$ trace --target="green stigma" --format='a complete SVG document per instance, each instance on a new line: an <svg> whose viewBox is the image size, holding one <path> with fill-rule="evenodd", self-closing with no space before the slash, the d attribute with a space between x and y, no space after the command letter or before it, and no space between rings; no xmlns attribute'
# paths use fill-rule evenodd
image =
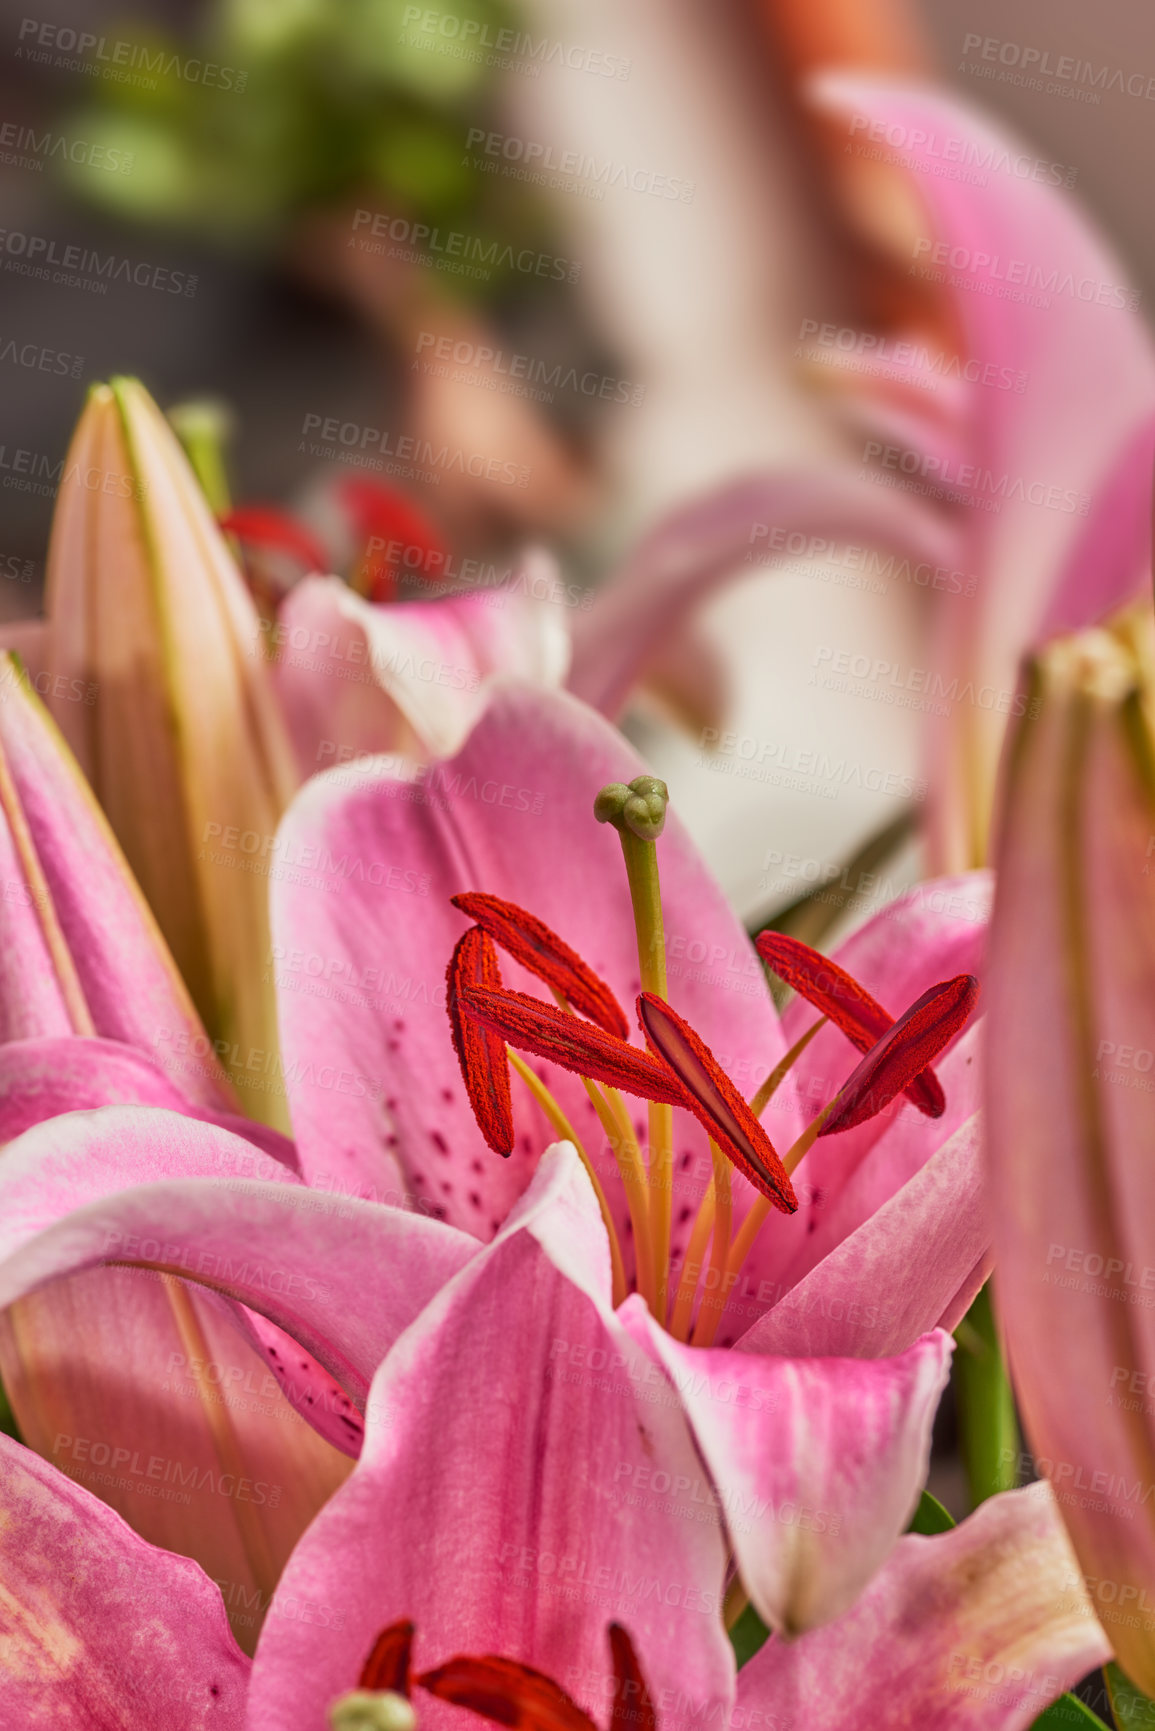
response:
<svg viewBox="0 0 1155 1731"><path fill-rule="evenodd" d="M407 1698L393 1691L372 1691L356 1690L339 1697L330 1707L328 1715L331 1731L415 1731L417 1720L413 1706Z"/></svg>
<svg viewBox="0 0 1155 1731"><path fill-rule="evenodd" d="M670 795L666 784L656 777L644 775L635 778L630 784L612 783L602 788L595 798L594 813L597 822L609 822L621 833L628 831L641 840L653 842L662 834Z"/></svg>

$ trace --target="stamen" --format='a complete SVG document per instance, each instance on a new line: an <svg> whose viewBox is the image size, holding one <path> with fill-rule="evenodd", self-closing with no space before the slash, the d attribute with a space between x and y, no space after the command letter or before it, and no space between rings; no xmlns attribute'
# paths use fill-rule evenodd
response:
<svg viewBox="0 0 1155 1731"><path fill-rule="evenodd" d="M979 984L974 975L964 974L933 986L912 1004L868 1053L839 1092L833 1108L817 1134L825 1136L852 1128L885 1109L948 1043L967 1021L978 998Z"/></svg>
<svg viewBox="0 0 1155 1731"><path fill-rule="evenodd" d="M610 1731L657 1731L657 1716L647 1684L630 1637L620 1624L612 1623L608 1632L614 1669L615 1682Z"/></svg>
<svg viewBox="0 0 1155 1731"><path fill-rule="evenodd" d="M513 1731L597 1731L593 1720L559 1685L541 1672L517 1661L492 1655L472 1657L463 1654L416 1678L419 1685L439 1698L468 1709Z"/></svg>
<svg viewBox="0 0 1155 1731"><path fill-rule="evenodd" d="M501 977L493 942L478 926L470 927L456 945L447 970L447 1008L454 1045L471 1107L489 1147L504 1157L510 1156L514 1143L514 1129L505 1042L485 1025L463 1011L463 997L472 986L499 987Z"/></svg>
<svg viewBox="0 0 1155 1731"><path fill-rule="evenodd" d="M305 525L290 515L274 507L253 505L236 508L219 518L219 527L247 546L287 554L296 559L307 572L325 572L329 564L328 556L324 548Z"/></svg>
<svg viewBox="0 0 1155 1731"><path fill-rule="evenodd" d="M612 1302L615 1309L623 1302L627 1292L622 1254L615 1227L602 1186L585 1147L562 1109L549 1089L511 1048L506 1047L507 1059L524 1083L560 1138L570 1142L575 1148L584 1166L596 1196L609 1241L612 1279Z"/></svg>
<svg viewBox="0 0 1155 1731"><path fill-rule="evenodd" d="M513 903L483 892L467 892L450 898L455 906L484 930L500 946L606 1032L625 1040L629 1037L628 1019L608 986L589 968L582 958L542 921Z"/></svg>
<svg viewBox="0 0 1155 1731"><path fill-rule="evenodd" d="M523 993L480 985L462 987L459 1000L467 1021L474 1019L512 1045L552 1061L582 1076L590 1076L647 1099L685 1106L684 1092L668 1068L648 1054L590 1024Z"/></svg>
<svg viewBox="0 0 1155 1731"><path fill-rule="evenodd" d="M362 1668L358 1684L362 1690L379 1691L387 1690L407 1697L410 1691L410 1666L415 1627L413 1621L405 1619L388 1626L380 1632Z"/></svg>
<svg viewBox="0 0 1155 1731"><path fill-rule="evenodd" d="M861 1052L866 1053L890 1030L895 1020L862 985L836 963L799 940L770 930L759 933L755 943L762 960L793 990L834 1022ZM913 1103L928 1116L940 1117L945 1109L945 1098L936 1076L930 1070L913 1078L905 1090Z"/></svg>
<svg viewBox="0 0 1155 1731"><path fill-rule="evenodd" d="M789 1177L765 1131L701 1038L668 1004L644 991L638 999L638 1015L649 1044L684 1086L687 1105L749 1182L784 1213L796 1212L798 1205Z"/></svg>
<svg viewBox="0 0 1155 1731"><path fill-rule="evenodd" d="M813 1119L783 1158L783 1166L792 1174L816 1139L837 1129L848 1129L874 1115L904 1090L903 1067L909 1080L911 1064L926 1065L965 1023L977 999L979 987L976 978L964 974L932 988L909 1008L853 1073L837 1096ZM769 1203L761 1196L754 1201L736 1235L730 1251L728 1274L734 1277L739 1271L769 1213ZM916 1050L903 1056L905 1032L918 1011L918 1024L914 1033ZM941 1018L934 1044L926 1025ZM845 1112L859 1111L859 1116L839 1122ZM897 1035L898 1055L893 1046Z"/></svg>

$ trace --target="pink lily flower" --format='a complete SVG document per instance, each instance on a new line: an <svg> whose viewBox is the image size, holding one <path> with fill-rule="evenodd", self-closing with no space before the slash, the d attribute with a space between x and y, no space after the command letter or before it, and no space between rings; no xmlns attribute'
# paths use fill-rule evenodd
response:
<svg viewBox="0 0 1155 1731"><path fill-rule="evenodd" d="M953 1534L902 1540L856 1611L792 1643L774 1639L737 1675L718 1612L726 1573L721 1519L674 1391L614 1312L600 1210L572 1148L551 1152L505 1227L429 1299L429 1247L452 1236L445 1227L396 1239L393 1273L383 1265L377 1228L391 1211L371 1204L337 1204L348 1244L362 1303L341 1316L350 1361L391 1334L371 1386L365 1447L355 1472L302 1537L275 1593L252 1666L231 1641L218 1593L193 1564L148 1546L85 1490L7 1439L0 1439L6 1520L0 1542L3 1603L37 1608L10 1632L0 1702L13 1722L152 1731L159 1701L173 1730L450 1726L449 1702L507 1724L547 1721L577 1731L741 1722L804 1707L823 1726L844 1723L854 1687L906 1718L950 1703L943 1725L1013 1731L1110 1651L1079 1582L1046 1486L998 1498ZM146 1134L126 1160L107 1112L73 1124L77 1145L100 1143L106 1166L67 1228L6 1228L2 1284L29 1258L39 1273L97 1248L101 1231L164 1216L166 1181L113 1194L107 1187L149 1149ZM184 1179L176 1186L193 1205L188 1225L202 1247L224 1226L217 1187ZM265 1179L251 1182L249 1217L264 1247L281 1201L301 1190ZM26 1177L68 1164L41 1129L14 1151ZM405 1299L414 1301L411 1325L395 1333ZM287 1270L299 1253L291 1230L285 1244ZM268 1293L267 1306L283 1315L292 1303Z"/></svg>
<svg viewBox="0 0 1155 1731"><path fill-rule="evenodd" d="M672 815L659 844L670 999L710 1056L710 1085L691 1101L678 1069L581 1017L562 1016L532 993L544 968L576 1006L599 1007L590 976L617 1002L633 1002L641 982L630 896L613 837L592 818L597 788L633 779L642 767L612 727L572 699L503 684L458 756L411 781L336 772L309 783L282 830L286 850L317 865L274 886L273 926L284 1057L301 1171L311 1186L410 1207L485 1242L499 1230L555 1137L575 1141L599 1196L619 1305L636 1283L650 1310L631 1300L622 1314L655 1362L682 1375L699 1448L735 1499L801 1494L847 1511L840 1533L808 1538L808 1570L792 1570L771 1527L731 1534L744 1583L763 1618L777 1628L801 1628L849 1603L903 1527L925 1464L929 1424L946 1369L945 1338L987 1273L987 1237L976 1162L974 1031L965 1032L937 1063L946 1106L934 1119L891 1096L887 1109L814 1144L796 1212L765 1222L771 1203L743 1175L716 1167L700 1117L732 1152L758 1144L768 1168L804 1137L803 1104L815 1110L869 1091L854 1045L835 1027L812 1037L769 1103L770 1139L755 1119L734 1140L710 1087L753 1092L813 1020L800 998L781 1028L754 952ZM987 884L980 878L930 886L864 928L838 957L882 1001L900 1008L947 973L969 973L981 946ZM734 1376L734 1348L776 1412L876 1411L867 1470L878 1477L866 1500L829 1481L813 1450L776 1454L743 1436L758 1416L733 1410L719 1426L716 1400L695 1416L693 1390ZM650 1193L641 1165L642 1119L615 1102L615 1082L639 1094L676 1101L665 1213L651 1147ZM469 919L506 924L497 992L485 986L487 950L460 946ZM503 1039L555 1060L514 1065L528 1092L514 1105L498 1087ZM512 1014L531 1042L476 1021L479 1005L495 1023ZM446 1012L456 1002L458 1051L478 1055L461 1073ZM533 973L508 955L517 942L536 952ZM602 1079L590 1093L570 1069ZM560 929L571 958L550 943Z"/></svg>
<svg viewBox="0 0 1155 1731"><path fill-rule="evenodd" d="M717 1222L733 1213L742 1221L733 1245L719 1223L714 1233L710 1268L719 1297L710 1300L707 1277L690 1339L697 1276L689 1251L702 1260L703 1233L694 1240L687 1223L693 1196L700 1206L708 1192L694 1162L703 1158L704 1139L691 1120L669 1192L675 1215L668 1229L674 1267L682 1262L684 1277L668 1315L676 1338L668 1342L656 1319L667 1321L667 1305L659 1303L650 1319L636 1304L630 1325L658 1364L671 1368L683 1353L690 1376L687 1412L692 1410L694 1384L728 1379L732 1358L726 1346L740 1334L746 1351L757 1396L752 1415L737 1409L720 1432L709 1417L710 1400L701 1417L700 1444L718 1480L740 1498L756 1496L772 1511L783 1497L801 1494L846 1511L853 1539L842 1538L841 1513L826 1536L810 1542L805 1571L783 1561L774 1514L735 1531L734 1548L754 1601L775 1627L799 1628L848 1604L901 1530L925 1473L930 1422L945 1373L949 1342L934 1326L957 1319L982 1271L986 1237L978 1203L968 1102L971 1088L962 1044L941 1062L950 1106L933 1097L934 1134L906 1128L909 1113L885 1115L876 1109L910 1086L925 1106L930 1080L921 1076L928 1054L915 1041L909 1015L873 1046L869 1043L891 1019L857 987L855 1015L876 1017L865 1042L871 1048L859 1065L829 1053L809 1078L845 1116L852 1101L865 1120L837 1138L845 1156L834 1211L816 1191L806 1211L806 1244L783 1233L777 1245L777 1267L790 1270L779 1306L754 1229L763 1200L739 1177L735 1195L713 1167L713 1198ZM254 1345L298 1412L308 1415L330 1444L355 1456L361 1437L355 1412L377 1360L366 1361L350 1387L346 1356L317 1357L314 1336L302 1340L296 1311L289 1312L288 1333L306 1348L299 1362L287 1351L278 1316L268 1330L251 1313L269 1314L248 1286L230 1295L246 1310L221 1314L186 1290L180 1279L187 1257L158 1284L104 1264L129 1261L120 1227L104 1239L104 1253L91 1264L55 1266L53 1287L28 1298L28 1287L11 1291L8 1302L25 1306L9 1314L0 1353L16 1410L28 1440L51 1460L96 1440L109 1455L126 1458L155 1432L162 1458L206 1458L206 1470L223 1459L255 1464L246 1477L267 1485L270 1459L298 1493L262 1503L259 1516L238 1507L233 1522L205 1519L204 1507L152 1499L147 1486L114 1480L101 1490L145 1532L224 1568L230 1580L250 1580L250 1591L267 1591L309 1514L331 1489L339 1464L284 1423L291 1417L274 1401L249 1423L214 1411L214 1391L204 1381L243 1375ZM401 1211L396 1204L416 1201L421 1211L450 1215L443 1189L425 1189L423 1175L467 1164L466 1193L452 1205L454 1256L473 1254L478 1240L491 1236L516 1200L554 1129L533 1135L552 1121L531 1114L517 1163L496 1161L484 1147L459 1082L444 1006L420 988L420 975L412 1004L419 1070L409 1070L395 1018L370 998L368 1015L334 1016L320 1041L294 1012L317 1001L286 986L286 1080L301 1138L302 1157L269 1132L258 1133L281 1182L293 1181L297 1165L314 1188L364 1188L367 1173L384 1192L389 1221L416 1234L435 1223ZM118 1102L130 1103L137 1118L149 1107L178 1111L171 1171L207 1175L195 1132L212 1127L237 1128L234 1120L215 1112L203 1126L181 1083L204 1067L200 1054L208 1049L188 1011L180 1039L166 1038L174 1013L164 1008L148 1028L87 1022L77 1012L18 1029L25 1038L0 1050L6 1084L0 1091L0 1112L9 1138L35 1124L36 1148L64 1148L67 1125L86 1121L55 1115ZM367 834L349 845L344 826L366 810L360 786L346 808L328 813L321 871L344 877L340 896L315 888L307 907L294 901L303 874L286 874L285 887L292 890L276 916L304 944L329 943L320 923L333 917L364 944L375 920L381 920L379 943L401 961L400 938L405 928L428 956L447 930L460 930L462 915L422 893L419 864L398 864L406 849L434 846L450 862L453 847L475 849L483 841L480 830L469 843L449 805L451 829L442 836ZM495 699L468 747L480 764L504 760L528 786L552 777L560 826L549 843L529 829L511 858L516 858L536 836L548 874L554 846L571 853L571 868L580 864L573 846L590 774L627 774L638 766L613 730L573 701L515 688ZM106 873L122 895L123 866L78 779L42 745L39 756L48 760L54 804L23 764L29 748L9 753L23 780L39 797L34 835L38 856L53 862L62 904L91 876L91 859L107 859ZM677 996L709 1039L712 1051L734 1051L719 1041L745 1040L746 1059L728 1059L733 1072L743 1077L749 1064L775 1063L782 1056L783 1039L749 951L741 971L758 986L753 997L721 1004L713 986ZM773 1414L795 1413L799 1425L806 1410L826 1412L832 1428L850 1412L871 1412L870 1447L856 1456L850 1477L826 1454L801 1447L788 1457L759 1443L760 1428ZM732 938L737 930L686 841L671 827L666 905ZM899 913L904 962L890 982L911 979L945 958L974 952L977 927L965 921L945 921L932 957L913 956L909 941L926 916L910 905ZM925 1264L903 1244L901 1256L911 1282L905 1304L882 1312L863 1300L878 1293L877 1265L896 1253L895 1236L910 1237L913 1219L927 1249ZM59 1219L74 1211L87 1183L100 1177L101 1158L71 1162L47 1202L35 1184L37 1219ZM749 1123L734 1141L708 1090L695 1108L738 1158L751 1135L776 1166L777 1156L737 1095L737 1110ZM413 793L413 785L378 779L367 785L377 822L424 810L397 796ZM509 814L516 801L473 802L467 793L455 803L470 825L498 820L491 841L509 843ZM115 1381L97 1371L109 1361L108 1331L116 1315L120 1336L134 1339L133 1374ZM623 933L612 952L629 986L633 969L623 882L616 876L605 885L607 899L623 918ZM628 1218L618 1197L615 1214L605 1211L606 1250L617 1247L615 1299L625 1298L625 1265L619 1246ZM34 743L46 729L33 698L2 705L2 721L19 720ZM651 1057L648 1071L666 1074L665 1093L680 1104L690 1104L681 1076L663 1058ZM131 988L114 957L104 965L102 987L116 1004ZM188 1406L147 1397L178 1369ZM914 1055L901 1078L892 1079L889 1052L901 1035ZM282 985L301 955L305 980L315 978L314 949L291 950L288 970L275 966ZM340 988L348 963L328 968L327 988L365 1008L366 998ZM165 1053L170 1080L162 1079L144 1055L150 1037ZM777 1124L792 1125L799 1116L788 1091L779 1102ZM866 1158L881 1131L893 1145L891 1160ZM84 876L67 852L76 831L84 836ZM620 1061L619 1046L637 1065L645 1055L610 1035L611 1056ZM588 809L583 824L587 844L604 838ZM868 964L871 945L881 943L877 930L858 941L858 951ZM383 892L407 895L400 917L382 898ZM317 783L327 798L340 791L340 775ZM10 1148L3 1171L16 1183L20 1166ZM433 916L422 934L411 909L419 905ZM181 1202L178 1243L187 1241L187 1202ZM393 1088L406 1095L413 1117L401 1117ZM27 913L19 928L20 939L39 928ZM108 1032L129 1039L123 1046L90 1037ZM574 1084L564 1075L554 1081L562 1099ZM27 1221L27 1207L11 1199L13 1218ZM473 774L460 758L452 764L452 775ZM24 830L14 803L8 809L17 834ZM160 1230L158 1247L172 1240L172 1227ZM943 1208L939 1184L950 1190L950 1209ZM62 936L56 948L67 962L70 947ZM536 823L531 801L524 801L523 816ZM87 971L87 951L77 938L75 947ZM248 1223L241 1242L247 1250L254 1243ZM687 1026L679 1018L658 1039ZM720 1322L725 1324L721 1346L712 1345ZM829 987L806 988L826 992L821 1003L830 1010ZM155 954L161 956L155 934L146 926ZM223 1564L215 1555L222 1545L229 1554ZM541 1072L537 1086L549 1086L548 1072ZM648 1013L652 1016L663 1006L654 998ZM936 922L932 916L925 933L932 938ZM483 1149L491 1178L477 1155ZM857 1300L845 1295L858 1282ZM151 1170L160 1171L158 1147ZM389 876L377 868L390 859ZM783 1197L794 1196L787 1178ZM130 908L141 909L128 890ZM92 918L82 895L78 905ZM609 1147L598 1152L604 1166Z"/></svg>
<svg viewBox="0 0 1155 1731"><path fill-rule="evenodd" d="M1051 1478L1085 1578L1127 1674L1148 1695L1155 1693L1155 1636L1147 1609L1155 1592L1155 1545L1148 1513L1155 1483L1155 1439L1148 1395L1154 1367L1151 1320L1150 1070L1155 1039L1155 922L1152 911L1151 667L1155 648L1149 606L1100 629L1058 640L1039 655L1031 671L1036 711L1020 725L1008 757L998 850L999 885L992 936L987 1088L988 1162L998 1254L997 1300L1025 1429L1041 1473Z"/></svg>

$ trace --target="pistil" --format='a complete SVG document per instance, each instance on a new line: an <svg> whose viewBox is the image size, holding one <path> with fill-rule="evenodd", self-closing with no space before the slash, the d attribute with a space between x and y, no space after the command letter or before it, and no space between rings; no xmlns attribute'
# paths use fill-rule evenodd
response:
<svg viewBox="0 0 1155 1731"><path fill-rule="evenodd" d="M641 989L665 1001L668 995L665 937L656 842L663 831L669 795L665 782L643 775L626 784L609 784L598 793L593 810L598 822L610 822L619 834L631 897L636 932ZM650 1225L655 1283L654 1314L664 1325L667 1313L673 1178L673 1114L669 1104L649 1102L649 1163Z"/></svg>

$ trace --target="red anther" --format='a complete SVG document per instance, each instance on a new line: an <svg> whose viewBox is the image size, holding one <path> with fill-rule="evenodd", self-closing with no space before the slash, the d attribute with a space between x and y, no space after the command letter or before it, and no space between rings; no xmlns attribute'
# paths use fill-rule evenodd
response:
<svg viewBox="0 0 1155 1731"><path fill-rule="evenodd" d="M456 945L447 970L447 1009L454 1043L471 1108L488 1145L497 1153L508 1158L515 1142L508 1062L504 1041L478 1020L463 1013L463 998L472 987L500 987L501 979L496 951L489 937L478 926L470 927Z"/></svg>
<svg viewBox="0 0 1155 1731"><path fill-rule="evenodd" d="M308 572L326 572L329 562L325 549L306 526L289 514L274 507L253 505L239 507L219 519L220 528L245 544L258 548L287 554L298 560Z"/></svg>
<svg viewBox="0 0 1155 1731"><path fill-rule="evenodd" d="M840 1090L833 1110L817 1134L824 1136L851 1128L882 1111L931 1062L968 1020L978 998L979 984L974 975L964 974L937 984L917 999L867 1054Z"/></svg>
<svg viewBox="0 0 1155 1731"><path fill-rule="evenodd" d="M698 1034L665 1001L650 993L642 993L637 1000L638 1017L650 1047L684 1087L686 1104L741 1173L783 1213L793 1213L799 1207L789 1176L763 1127Z"/></svg>
<svg viewBox="0 0 1155 1731"><path fill-rule="evenodd" d="M415 1678L418 1684L441 1699L466 1708L514 1731L597 1731L593 1720L558 1684L538 1670L514 1660L491 1655L475 1657L457 1656Z"/></svg>
<svg viewBox="0 0 1155 1731"><path fill-rule="evenodd" d="M510 1045L554 1062L571 1071L653 1101L687 1107L685 1092L667 1067L645 1052L590 1023L521 992L475 986L462 989L461 1005L467 1019L473 1017Z"/></svg>
<svg viewBox="0 0 1155 1731"><path fill-rule="evenodd" d="M353 585L373 602L385 602L394 598L398 575L414 575L430 581L446 577L447 549L436 527L405 494L367 477L354 477L342 483L337 493L364 543Z"/></svg>
<svg viewBox="0 0 1155 1731"><path fill-rule="evenodd" d="M569 946L540 919L511 902L483 892L466 892L450 898L456 907L485 930L498 945L553 988L575 1008L606 1031L626 1041L630 1024L610 989Z"/></svg>
<svg viewBox="0 0 1155 1731"><path fill-rule="evenodd" d="M657 1715L644 1676L628 1633L619 1623L610 1624L608 1632L614 1666L615 1682L610 1731L657 1731Z"/></svg>
<svg viewBox="0 0 1155 1731"><path fill-rule="evenodd" d="M754 942L765 964L798 994L829 1018L863 1054L869 1052L894 1024L894 1019L867 990L839 965L801 941L768 929L759 934ZM912 1103L930 1117L941 1117L946 1103L941 1086L932 1070L914 1077L905 1090Z"/></svg>
<svg viewBox="0 0 1155 1731"><path fill-rule="evenodd" d="M415 1624L409 1620L401 1620L383 1629L377 1638L362 1668L358 1686L361 1690L376 1691L389 1691L408 1697L410 1690L410 1663Z"/></svg>

